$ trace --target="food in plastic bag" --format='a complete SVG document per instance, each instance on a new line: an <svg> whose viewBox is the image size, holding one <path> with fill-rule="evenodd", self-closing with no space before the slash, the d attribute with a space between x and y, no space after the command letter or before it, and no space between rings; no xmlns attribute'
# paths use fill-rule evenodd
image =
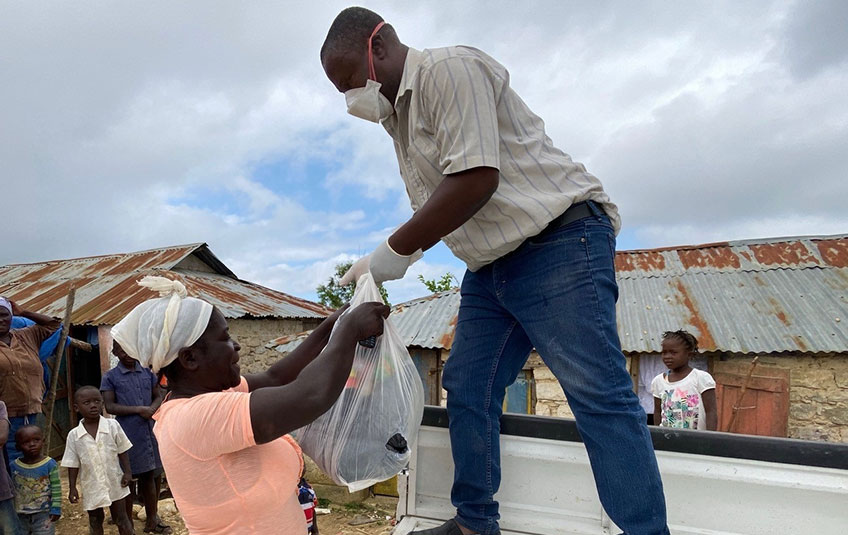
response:
<svg viewBox="0 0 848 535"><path fill-rule="evenodd" d="M386 319L383 334L377 338L373 348L361 343L357 345L350 375L342 393L330 410L310 424L292 433L305 453L338 484L346 485L353 492L390 478L400 472L408 463L412 442L416 438L423 414L424 396L423 387L415 366L402 340L389 319ZM364 302L381 301L380 293L370 274L365 274L359 279L351 304L351 309Z"/></svg>

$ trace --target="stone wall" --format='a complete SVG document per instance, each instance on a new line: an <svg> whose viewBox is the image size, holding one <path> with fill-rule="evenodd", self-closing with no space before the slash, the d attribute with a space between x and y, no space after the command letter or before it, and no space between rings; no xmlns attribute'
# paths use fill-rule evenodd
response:
<svg viewBox="0 0 848 535"><path fill-rule="evenodd" d="M574 418L559 382L551 371L543 362L534 350L528 360L526 367L532 368L535 382L536 402L535 415L568 418ZM630 358L626 357L628 370L630 365Z"/></svg>
<svg viewBox="0 0 848 535"><path fill-rule="evenodd" d="M780 368L789 372L790 381L788 434L790 438L843 442L848 443L848 353L823 355L795 354L760 355L759 366ZM558 381L534 351L527 364L534 369L536 396L536 415L574 418ZM753 355L729 355L722 359L716 356L712 359L712 372L717 373L730 373L746 375Z"/></svg>
<svg viewBox="0 0 848 535"><path fill-rule="evenodd" d="M264 347L272 340L285 335L294 334L313 329L323 320L315 319L294 319L243 318L228 321L230 335L241 345L240 362L242 373L254 373L263 371L280 358L280 353Z"/></svg>
<svg viewBox="0 0 848 535"><path fill-rule="evenodd" d="M758 366L781 368L788 371L790 379L788 435L792 438L841 442L848 442L848 353L821 355L812 355L800 353L791 353L775 355L761 355ZM738 356L734 355L724 360L714 359L714 372L746 374L752 359L751 355Z"/></svg>

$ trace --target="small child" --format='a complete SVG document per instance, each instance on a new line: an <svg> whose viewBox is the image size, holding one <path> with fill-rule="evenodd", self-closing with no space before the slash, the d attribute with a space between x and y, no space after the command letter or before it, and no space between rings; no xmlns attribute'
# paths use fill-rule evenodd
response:
<svg viewBox="0 0 848 535"><path fill-rule="evenodd" d="M298 485L298 498L306 517L307 529L307 533L311 535L319 535L317 523L317 518L315 512L318 502L316 494L314 490L305 479L305 468Z"/></svg>
<svg viewBox="0 0 848 535"><path fill-rule="evenodd" d="M53 524L61 517L61 486L58 463L42 453L43 443L43 433L40 427L33 425L25 425L17 430L15 435L16 447L23 455L10 463L11 472L16 494L15 499L16 510L25 535L53 535L55 532Z"/></svg>
<svg viewBox="0 0 848 535"><path fill-rule="evenodd" d="M651 390L655 400L654 411L654 423L663 427L717 430L717 405L715 389L716 383L709 373L693 368L689 364L690 357L697 352L697 341L693 335L684 330L663 333L662 350L662 359L669 372L657 375L652 381Z"/></svg>
<svg viewBox="0 0 848 535"><path fill-rule="evenodd" d="M84 386L77 390L74 396L74 408L82 417L81 423L68 434L64 456L60 465L69 468L69 502L78 503L80 497L77 488L78 475L82 489L82 506L89 513L89 535L103 535L104 507L109 507L120 535L134 535L133 523L127 515L124 499L129 495L129 483L131 479L131 470L127 452L132 446L118 422L101 416L103 401L100 391L92 386Z"/></svg>

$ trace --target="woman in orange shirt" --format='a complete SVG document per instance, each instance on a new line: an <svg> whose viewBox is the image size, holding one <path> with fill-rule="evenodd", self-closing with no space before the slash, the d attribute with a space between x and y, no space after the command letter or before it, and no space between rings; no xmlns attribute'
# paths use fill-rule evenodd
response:
<svg viewBox="0 0 848 535"><path fill-rule="evenodd" d="M128 354L166 375L171 392L154 417L160 455L175 499L191 535L227 535L307 534L306 522L295 491L303 468L299 446L286 434L313 421L331 407L339 395L350 372L357 341L382 333L383 321L390 309L381 303L365 303L341 316L344 308L331 315L297 349L262 373L241 377L238 364L240 345L229 336L226 320L218 310L201 300L187 297L180 282L142 281L165 296L141 304L114 328L112 334Z"/></svg>

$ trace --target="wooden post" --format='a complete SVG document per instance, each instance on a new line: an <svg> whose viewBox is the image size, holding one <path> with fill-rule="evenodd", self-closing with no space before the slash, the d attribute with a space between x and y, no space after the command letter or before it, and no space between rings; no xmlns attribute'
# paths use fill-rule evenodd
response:
<svg viewBox="0 0 848 535"><path fill-rule="evenodd" d="M51 384L47 400L46 429L45 453L49 455L51 444L51 438L53 434L53 416L62 358L66 351L65 346L69 331L76 290L72 281L66 300L66 307L64 320L58 345L53 359L54 363L51 378ZM70 387L68 390L70 396Z"/></svg>
<svg viewBox="0 0 848 535"><path fill-rule="evenodd" d="M91 352L93 348L91 344L77 339L72 337L68 337L69 339L70 346L85 352Z"/></svg>
<svg viewBox="0 0 848 535"><path fill-rule="evenodd" d="M630 368L629 370L632 382L633 382L633 390L638 396L639 392L640 370L641 358L641 354L635 353L630 356Z"/></svg>
<svg viewBox="0 0 848 535"><path fill-rule="evenodd" d="M727 427L726 432L732 432L738 413L740 407L748 386L749 386L753 373L757 365L759 357L757 355L752 361L745 380L740 390L740 394L732 408L732 412L730 420Z"/></svg>

